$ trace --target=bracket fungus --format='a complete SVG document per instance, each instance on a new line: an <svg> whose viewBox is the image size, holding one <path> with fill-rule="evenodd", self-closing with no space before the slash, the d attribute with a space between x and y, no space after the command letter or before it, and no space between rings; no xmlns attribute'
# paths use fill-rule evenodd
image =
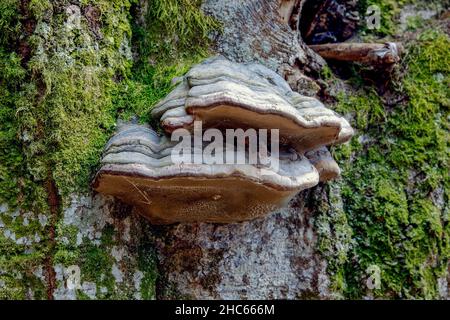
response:
<svg viewBox="0 0 450 320"><path fill-rule="evenodd" d="M323 146L346 142L353 136L353 129L345 119L326 107L317 99L304 96L292 90L283 78L273 71L258 64L251 63L247 64L233 63L220 56L208 59L192 68L185 76L182 82L164 99L152 109L152 116L161 119L161 126L169 133L180 127L191 129L195 120L202 121L204 127L229 128L279 128L281 142L292 146L297 151L301 153Z"/></svg>
<svg viewBox="0 0 450 320"><path fill-rule="evenodd" d="M219 222L232 222L253 219L286 204L298 191L312 187L318 183L319 177L317 171L305 157L280 157L280 166L277 172L267 168L249 164L220 164L174 163L171 159L171 152L175 145L164 136L160 137L151 129L142 125L123 125L106 146L101 168L97 175L94 187L99 192L115 196L138 207L141 213L155 224L196 221Z"/></svg>
<svg viewBox="0 0 450 320"><path fill-rule="evenodd" d="M305 97L292 91L284 79L274 72L258 64L245 64L233 63L222 57L213 57L193 67L183 78L176 88L152 110L152 116L160 122L165 134L159 135L147 125L122 124L105 148L100 169L95 178L93 185L98 192L114 196L138 208L139 212L155 224L164 224L200 221L204 222L227 223L249 220L263 216L285 205L300 191L315 186L321 181L332 179L339 175L339 168L325 146L345 142L351 138L353 131L347 121L314 98ZM232 129L279 130L279 152L265 144L266 152L277 154L277 166L269 166L260 162L230 163L225 160L225 153L219 155L220 161L175 161L173 156L180 144L174 137L177 128L189 133L195 133L195 121L201 121L203 130L214 128L218 133ZM249 159L255 150L232 148L233 158ZM198 152L198 145L193 147L190 143L186 153L189 159L194 158ZM202 140L201 147L207 144Z"/></svg>

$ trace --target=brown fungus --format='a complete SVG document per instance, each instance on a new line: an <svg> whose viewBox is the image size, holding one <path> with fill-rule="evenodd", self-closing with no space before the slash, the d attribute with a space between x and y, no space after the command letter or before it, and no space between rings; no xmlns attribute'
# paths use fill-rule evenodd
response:
<svg viewBox="0 0 450 320"><path fill-rule="evenodd" d="M233 63L222 57L213 57L193 67L170 94L153 108L152 116L160 121L166 135L160 136L147 125L123 124L107 144L102 159L102 166L96 176L93 186L98 192L115 196L137 208L141 214L157 224L200 221L204 222L227 223L248 220L263 216L285 205L300 191L314 186L320 182L336 178L341 172L325 146L348 141L353 134L353 130L345 119L326 107L318 100L292 91L287 82L276 73L258 64L243 64ZM180 144L171 140L175 135L175 130L182 129L193 140L195 147L187 147L187 158L194 160L199 148L191 134L196 132L195 121L201 121L203 129L215 128L220 134L230 129L267 129L271 139L274 129L279 130L279 154L268 141L264 148L271 155L278 155L276 167L260 162L230 163L226 161L225 153L221 154L224 161L210 162L201 157L200 161L175 161L173 156ZM248 159L255 154L255 150L234 148L237 141L227 142L226 147L233 146L232 155L237 158ZM202 140L201 148L206 144Z"/></svg>
<svg viewBox="0 0 450 320"><path fill-rule="evenodd" d="M295 194L301 190L315 186L319 180L319 175L313 165L304 157L293 154L280 156L279 170L273 170L269 167L247 164L234 165L230 164L218 164L174 163L171 159L171 152L175 144L164 137L160 137L150 128L140 125L123 125L106 146L101 168L97 174L93 186L96 191L113 196L137 207L140 213L156 224L197 221L227 223L248 220L263 216L276 209L285 206Z"/></svg>
<svg viewBox="0 0 450 320"><path fill-rule="evenodd" d="M275 128L280 130L281 141L289 144L301 153L323 146L346 142L352 137L353 131L346 119L327 108L319 101L314 98L303 96L291 90L286 81L273 71L257 64L241 64L231 62L220 56L208 59L192 68L174 91L152 109L152 115L156 118L160 118L163 128L169 133L180 127L192 129L194 120L202 121L204 128L212 127L221 128Z"/></svg>

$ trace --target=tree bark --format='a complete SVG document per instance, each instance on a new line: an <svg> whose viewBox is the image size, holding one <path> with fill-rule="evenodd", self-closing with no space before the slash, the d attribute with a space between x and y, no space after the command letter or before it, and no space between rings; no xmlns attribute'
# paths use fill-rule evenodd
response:
<svg viewBox="0 0 450 320"><path fill-rule="evenodd" d="M399 43L388 43L384 44L374 43L336 43L332 44L312 45L308 46L325 59L344 61L360 62L362 63L376 65L389 65L399 62L402 49L402 45Z"/></svg>
<svg viewBox="0 0 450 320"><path fill-rule="evenodd" d="M249 222L222 225L202 223L184 224L158 228L156 239L160 277L157 288L158 298L165 299L180 297L199 299L211 298L218 299L232 299L329 298L333 296L326 261L318 251L318 238L315 223L316 210L313 199L319 195L326 195L320 186L316 191L304 191L297 196L288 207L265 218ZM303 74L318 72L324 63L322 59L308 48L301 39L299 30L290 26L293 14L302 17L300 12L302 1L278 1L248 0L240 1L206 0L203 4L203 10L220 21L223 26L223 32L215 38L215 50L231 60L239 62L258 62L282 74L294 90L305 89L301 79L312 81Z"/></svg>
<svg viewBox="0 0 450 320"><path fill-rule="evenodd" d="M301 15L301 10L304 0L274 0L266 1L262 0L250 1L223 1L205 0L202 7L205 13L212 16L222 23L223 31L215 39L216 46L215 50L229 59L238 62L246 62L251 61L260 63L276 71L284 77L293 89L304 94L314 95L318 89L314 82L307 75L317 75L325 64L324 60L307 46L301 38L298 21ZM304 88L315 88L308 91Z"/></svg>
<svg viewBox="0 0 450 320"><path fill-rule="evenodd" d="M417 210L428 210L430 217L414 217L406 223L394 213L386 221L383 212L368 212L372 206L358 208L358 212L345 212L339 183L322 184L298 194L286 208L259 220L230 224L192 223L153 227L131 207L113 198L90 191L63 191L61 181L75 181L76 175L88 172L112 128L121 110L112 107L113 88L127 77L132 61L130 8L134 4L146 8L157 2L116 0L102 1L61 0L47 1L10 0L12 10L0 10L0 121L0 146L8 155L0 155L0 299L171 299L175 298L252 299L327 299L340 297L347 280L355 297L435 297L448 298L449 273L433 274L436 261L449 258L439 256L437 237L445 237L445 231L439 231L436 215L420 197L420 186L413 180L435 180L411 167L394 168L412 175L406 186L384 176L389 168L373 169L380 163L365 163L351 178L361 179L365 193L354 195L359 189L344 184L347 198L374 198L376 190L387 204L379 209L406 206L417 197ZM386 50L378 45L367 46L339 44L308 47L303 40L300 29L306 0L203 0L201 10L221 23L222 31L210 34L214 44L213 51L235 62L258 62L281 74L293 89L305 95L315 96L320 88L314 79L320 72L327 58L373 62L373 51ZM427 255L415 269L398 269L401 277L383 279L384 288L378 293L365 288L367 262L393 263L392 268L412 263L399 255L384 260L385 243L377 247L384 231L397 224L402 236L389 251L401 251L419 241L426 242L426 247L418 247L414 254ZM393 139L377 121L379 113L374 120L380 135L360 131L357 142L364 151L353 152L349 157L366 156L376 144ZM431 195L443 217L448 211L445 187L439 186ZM372 97L363 97L356 107L347 111L356 113L357 122L365 122ZM347 220L357 216L368 225L377 227L372 238L365 239L367 228L351 229ZM357 251L368 247L376 249L368 260L360 259ZM443 72L434 72L433 89L445 81ZM418 110L402 104L399 109L407 115ZM430 132L441 140L439 131L420 131L417 142L423 141L423 132ZM346 91L347 85L338 81L334 91ZM309 35L327 28L316 23ZM346 36L357 26L355 22L341 33ZM401 289L391 292L390 280ZM408 200L403 192L395 193L403 187L408 189ZM440 103L420 98L422 104ZM373 174L379 189L373 190ZM402 287L400 281L415 282ZM395 111L390 105L385 116ZM403 245L406 236L412 240ZM328 0L336 5L342 1Z"/></svg>

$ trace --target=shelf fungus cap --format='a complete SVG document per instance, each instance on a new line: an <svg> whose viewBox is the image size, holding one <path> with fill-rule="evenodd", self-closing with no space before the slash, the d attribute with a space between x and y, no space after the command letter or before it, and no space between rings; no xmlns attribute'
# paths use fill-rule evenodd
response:
<svg viewBox="0 0 450 320"><path fill-rule="evenodd" d="M324 182L328 181L333 180L339 177L341 172L339 167L329 151L326 147L321 147L314 150L308 151L305 155L318 171L320 178L320 182Z"/></svg>
<svg viewBox="0 0 450 320"><path fill-rule="evenodd" d="M315 186L319 181L319 175L316 169L307 158L294 152L280 152L278 169L274 171L271 167L254 164L214 164L174 162L171 153L176 144L164 136L160 137L148 126L129 124L121 126L105 147L100 169L93 182L94 189L101 193L114 196L129 204L134 205L141 214L156 224L167 224L179 222L204 222L227 223L249 220L263 216L287 204L293 196L301 190Z"/></svg>
<svg viewBox="0 0 450 320"><path fill-rule="evenodd" d="M168 134L179 128L192 129L195 120L202 121L204 128L213 127L217 128L226 127L264 129L279 129L281 141L292 146L297 152L302 153L320 147L348 141L353 136L353 130L346 119L326 107L317 99L304 96L291 90L286 81L275 72L261 65L252 63L248 64L234 63L220 56L208 59L193 67L185 76L182 82L164 99L153 108L152 115L155 119L160 119L162 126Z"/></svg>
<svg viewBox="0 0 450 320"><path fill-rule="evenodd" d="M233 63L220 56L208 59L192 68L180 81L176 88L151 110L153 118L159 121L166 134L161 136L148 126L133 124L122 124L105 147L100 169L93 183L94 189L102 193L114 196L135 207L154 224L167 224L181 222L200 222L229 223L249 220L264 216L286 205L298 192L339 176L340 169L325 146L349 141L354 131L346 120L314 98L304 96L293 91L282 77L262 65L251 63L245 64ZM226 141L225 152L219 152L220 161L205 161L203 150L209 147L203 140L200 145L195 143L198 132L207 134L203 130L212 129L222 134L230 129L252 130L267 129L264 139L244 137L240 140L244 146L252 141L260 147L258 151L237 147L238 141ZM170 140L178 135L177 129L182 129L194 143L183 149L182 161L176 156L180 143ZM260 156L261 141L268 138L280 137L275 146L267 142L263 149L276 159L276 165L262 163ZM231 145L234 159L254 159L257 152L258 161L230 162L226 159ZM196 129L196 121L201 121L201 130Z"/></svg>

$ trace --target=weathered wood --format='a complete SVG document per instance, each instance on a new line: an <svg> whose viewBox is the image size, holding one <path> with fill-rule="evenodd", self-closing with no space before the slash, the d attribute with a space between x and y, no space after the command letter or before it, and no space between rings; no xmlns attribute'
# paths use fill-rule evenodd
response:
<svg viewBox="0 0 450 320"><path fill-rule="evenodd" d="M348 61L359 62L367 64L392 64L397 63L400 59L401 52L403 51L403 47L401 43L396 43L390 42L385 44L375 43L339 43L316 45L308 46L325 59L344 61Z"/></svg>
<svg viewBox="0 0 450 320"><path fill-rule="evenodd" d="M290 14L297 17L303 1L257 0L227 1L221 0L205 0L202 6L205 13L212 16L220 22L223 28L222 32L215 37L216 43L215 50L230 60L237 62L257 62L277 72L286 79L294 90L298 91L302 85L297 84L297 80L301 78L302 74L318 73L325 64L324 60L306 45L302 39L298 26L292 26Z"/></svg>

